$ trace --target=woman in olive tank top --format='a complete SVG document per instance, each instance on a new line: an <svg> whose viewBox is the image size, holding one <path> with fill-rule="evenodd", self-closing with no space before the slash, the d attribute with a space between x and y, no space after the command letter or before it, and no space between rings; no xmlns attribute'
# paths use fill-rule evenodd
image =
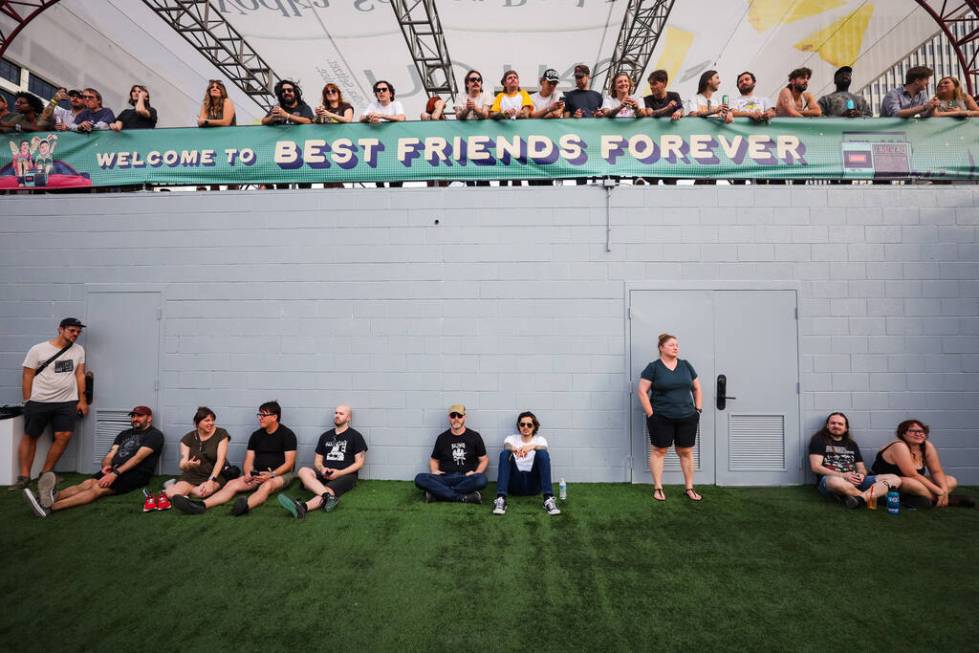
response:
<svg viewBox="0 0 979 653"><path fill-rule="evenodd" d="M183 473L176 482L165 490L168 497L192 495L204 499L217 491L227 482L222 474L227 458L227 452L230 436L224 429L215 426L216 414L208 408L203 406L198 408L194 416L195 429L183 436L180 442L180 456L179 467Z"/></svg>
<svg viewBox="0 0 979 653"><path fill-rule="evenodd" d="M918 420L911 419L900 423L896 431L897 439L884 447L878 452L873 465L874 474L892 473L901 477L900 494L927 499L934 507L945 507L949 505L949 496L957 486L957 479L943 472L937 449L928 439L930 428Z"/></svg>

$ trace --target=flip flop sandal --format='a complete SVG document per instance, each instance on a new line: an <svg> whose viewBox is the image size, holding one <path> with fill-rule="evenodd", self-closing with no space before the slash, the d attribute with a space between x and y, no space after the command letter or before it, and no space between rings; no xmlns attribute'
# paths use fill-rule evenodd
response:
<svg viewBox="0 0 979 653"><path fill-rule="evenodd" d="M667 500L665 493L662 488L654 488L653 498L657 501L664 502Z"/></svg>
<svg viewBox="0 0 979 653"><path fill-rule="evenodd" d="M690 501L698 502L702 500L702 496L698 494L694 488L685 488L685 494Z"/></svg>

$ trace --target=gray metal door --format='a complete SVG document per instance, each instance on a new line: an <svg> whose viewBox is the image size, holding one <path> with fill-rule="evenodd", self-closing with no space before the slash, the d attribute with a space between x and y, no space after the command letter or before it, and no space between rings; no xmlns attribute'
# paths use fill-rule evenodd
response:
<svg viewBox="0 0 979 653"><path fill-rule="evenodd" d="M666 331L678 337L681 358L689 360L698 373L704 398L697 452L696 482L724 485L777 485L803 482L799 415L796 292L791 290L629 290L630 384L634 392L645 364L658 358L657 335ZM638 483L649 483L648 448L644 416L633 391L631 405L632 479ZM667 460L664 481L669 484L682 483L678 462L672 451ZM718 375L724 375L727 385L725 407L717 407Z"/></svg>
<svg viewBox="0 0 979 653"><path fill-rule="evenodd" d="M82 471L94 471L118 432L130 426L128 413L135 405L146 404L154 410L154 424L161 428L158 406L161 294L156 291L118 291L89 288L87 295L86 326L86 350L87 368L95 374L95 391L94 402L85 424L85 436L80 445L78 467Z"/></svg>

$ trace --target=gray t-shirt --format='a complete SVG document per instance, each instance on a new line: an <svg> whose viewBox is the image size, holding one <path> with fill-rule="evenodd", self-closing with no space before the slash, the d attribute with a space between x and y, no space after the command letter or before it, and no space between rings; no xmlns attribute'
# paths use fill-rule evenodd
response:
<svg viewBox="0 0 979 653"><path fill-rule="evenodd" d="M672 371L665 366L660 358L647 365L640 377L651 382L651 401L654 413L674 419L681 419L693 415L696 411L693 399L691 386L697 377L697 373L689 362L678 358L676 368Z"/></svg>
<svg viewBox="0 0 979 653"><path fill-rule="evenodd" d="M84 348L76 343L42 371L40 375L35 375L32 385L30 401L49 403L75 401L79 400L75 371L86 362ZM27 354L22 365L26 368L35 369L62 349L45 341L32 347Z"/></svg>
<svg viewBox="0 0 979 653"><path fill-rule="evenodd" d="M854 109L860 111L861 115L865 117L872 117L873 113L868 103L863 97L847 92L840 92L838 91L819 98L818 103L825 117L843 117L847 110L847 102L853 100Z"/></svg>

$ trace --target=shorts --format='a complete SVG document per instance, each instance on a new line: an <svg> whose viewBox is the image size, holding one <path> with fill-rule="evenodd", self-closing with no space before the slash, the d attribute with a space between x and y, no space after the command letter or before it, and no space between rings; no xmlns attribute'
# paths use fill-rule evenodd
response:
<svg viewBox="0 0 979 653"><path fill-rule="evenodd" d="M50 424L54 433L73 432L77 414L77 401L59 402L41 402L29 401L25 404L23 413L25 420L25 433L32 438L37 438L42 435L46 427Z"/></svg>
<svg viewBox="0 0 979 653"><path fill-rule="evenodd" d="M127 493L133 490L145 487L151 478L147 475L136 470L130 470L120 475L109 487L113 494L119 495ZM101 479L104 475L101 471L91 477L97 480Z"/></svg>
<svg viewBox="0 0 979 653"><path fill-rule="evenodd" d="M332 490L334 495L338 498L343 494L353 489L356 485L357 477L352 474L345 475L329 481L318 472L315 477L324 485Z"/></svg>
<svg viewBox="0 0 979 653"><path fill-rule="evenodd" d="M838 496L828 488L827 483L828 476L821 476L817 485L817 488L820 494L826 497L834 497ZM862 492L867 490L876 483L876 475L867 475L859 486L855 486Z"/></svg>
<svg viewBox="0 0 979 653"><path fill-rule="evenodd" d="M296 478L295 472L290 471L278 477L282 479L282 485L280 491L287 489Z"/></svg>
<svg viewBox="0 0 979 653"><path fill-rule="evenodd" d="M655 413L646 420L647 430L651 445L658 448L667 448L674 445L679 448L693 448L696 444L696 439L699 428L699 422L700 414L695 412L692 416L681 418L671 418Z"/></svg>

